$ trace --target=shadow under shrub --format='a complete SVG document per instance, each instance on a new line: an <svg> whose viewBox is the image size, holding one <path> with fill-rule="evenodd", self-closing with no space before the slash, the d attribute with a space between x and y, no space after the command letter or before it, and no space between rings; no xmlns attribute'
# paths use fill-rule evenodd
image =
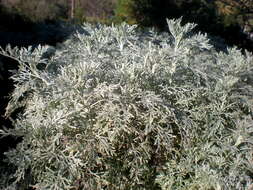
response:
<svg viewBox="0 0 253 190"><path fill-rule="evenodd" d="M78 33L64 43L56 51L47 47L12 49L0 50L3 55L12 57L20 62L19 69L11 78L17 83L7 108L7 116L20 107L25 107L24 112L14 121L15 129L1 130L2 135L23 136L23 141L14 149L5 153L8 159L5 161L16 169L15 174L3 178L16 181L11 185L17 185L17 190L31 186L38 190L47 189L63 190L86 189L124 190L151 189L167 190L184 189L247 189L252 183L253 170L252 159L252 101L253 97L252 78L252 55L248 52L244 55L235 48L228 48L227 52L217 52L204 34L190 32L197 25L193 24L180 25L182 20L167 20L171 35L164 33L159 34L152 30L140 31L134 26L123 24L116 27L100 25L84 25L85 34ZM49 56L44 56L51 51L55 52Z"/></svg>

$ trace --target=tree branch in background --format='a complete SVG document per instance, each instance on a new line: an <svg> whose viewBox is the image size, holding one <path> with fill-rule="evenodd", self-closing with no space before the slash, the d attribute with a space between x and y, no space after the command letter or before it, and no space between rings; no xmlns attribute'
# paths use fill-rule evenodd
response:
<svg viewBox="0 0 253 190"><path fill-rule="evenodd" d="M75 0L71 0L71 15L70 16L72 20L74 18L75 6Z"/></svg>

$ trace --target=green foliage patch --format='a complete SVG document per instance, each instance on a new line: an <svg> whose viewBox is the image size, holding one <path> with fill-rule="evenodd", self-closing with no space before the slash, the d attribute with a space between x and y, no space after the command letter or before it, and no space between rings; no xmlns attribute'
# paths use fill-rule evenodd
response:
<svg viewBox="0 0 253 190"><path fill-rule="evenodd" d="M78 33L57 49L39 46L35 49L27 48L1 50L1 54L11 57L19 61L19 70L15 72L12 78L17 84L7 108L6 116L10 116L17 108L23 108L23 113L14 121L15 128L1 131L2 135L11 135L24 138L15 148L6 153L7 163L14 169L15 174L6 175L1 184L12 181L21 189L31 186L38 190L72 190L77 189L88 190L154 190L201 189L205 190L218 189L246 189L252 184L253 168L252 158L253 126L252 113L253 85L253 59L250 53L243 54L235 48L230 48L223 52L216 51L205 34L191 32L196 25L191 23L181 26L181 19L176 20L167 20L170 32L159 34L150 29L141 32L134 26L123 24L117 26L83 25L84 33Z"/></svg>

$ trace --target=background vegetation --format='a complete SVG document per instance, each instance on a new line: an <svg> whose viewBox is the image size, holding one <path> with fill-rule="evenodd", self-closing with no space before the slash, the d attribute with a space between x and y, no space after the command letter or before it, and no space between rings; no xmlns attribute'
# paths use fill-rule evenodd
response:
<svg viewBox="0 0 253 190"><path fill-rule="evenodd" d="M177 0L99 0L39 0L1 0L0 3L2 7L0 14L2 19L0 30L15 30L19 31L31 29L31 23L54 22L59 20L66 21L74 20L76 23L89 22L97 22L109 24L113 22L119 23L125 21L131 24L138 23L139 26L153 26L163 31L166 27L165 18L178 18L183 15L183 23L192 22L198 23L197 29L219 37L223 38L227 44L232 45L234 44L242 48L252 50L253 32L253 0ZM74 1L74 18L71 18L71 1ZM10 20L15 21L15 25L11 24ZM8 17L4 16L8 12Z"/></svg>
<svg viewBox="0 0 253 190"><path fill-rule="evenodd" d="M194 22L199 24L197 30L208 32L209 34L219 36L225 39L226 43L230 45L236 44L242 48L252 49L253 31L253 1L251 0L246 1L224 0L217 0L213 1L207 0L170 0L166 1L160 0L119 0L116 9L116 18L122 21L126 21L130 23L137 23L143 26L155 26L161 30L166 28L165 18L177 18L183 15L183 22Z"/></svg>

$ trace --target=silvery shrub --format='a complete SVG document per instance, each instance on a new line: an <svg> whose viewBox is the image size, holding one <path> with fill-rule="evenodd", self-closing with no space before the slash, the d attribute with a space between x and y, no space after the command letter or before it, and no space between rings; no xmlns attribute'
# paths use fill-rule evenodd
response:
<svg viewBox="0 0 253 190"><path fill-rule="evenodd" d="M152 29L140 30L134 25L123 24L116 26L95 25L83 24L84 33L77 33L56 48L45 46L34 48L11 48L1 49L1 54L19 61L19 69L13 73L15 87L6 110L6 116L10 117L18 110L22 110L14 122L14 128L0 131L3 136L10 135L23 138L16 148L6 152L6 163L13 173L3 170L1 185L6 188L15 187L22 190L30 186L37 190L224 190L245 190L253 184L253 163L252 159L253 125L253 58L250 52L243 53L235 47L219 51L210 43L206 34L192 32L196 24L190 23L182 25L181 19L167 20L170 33L159 33Z"/></svg>

